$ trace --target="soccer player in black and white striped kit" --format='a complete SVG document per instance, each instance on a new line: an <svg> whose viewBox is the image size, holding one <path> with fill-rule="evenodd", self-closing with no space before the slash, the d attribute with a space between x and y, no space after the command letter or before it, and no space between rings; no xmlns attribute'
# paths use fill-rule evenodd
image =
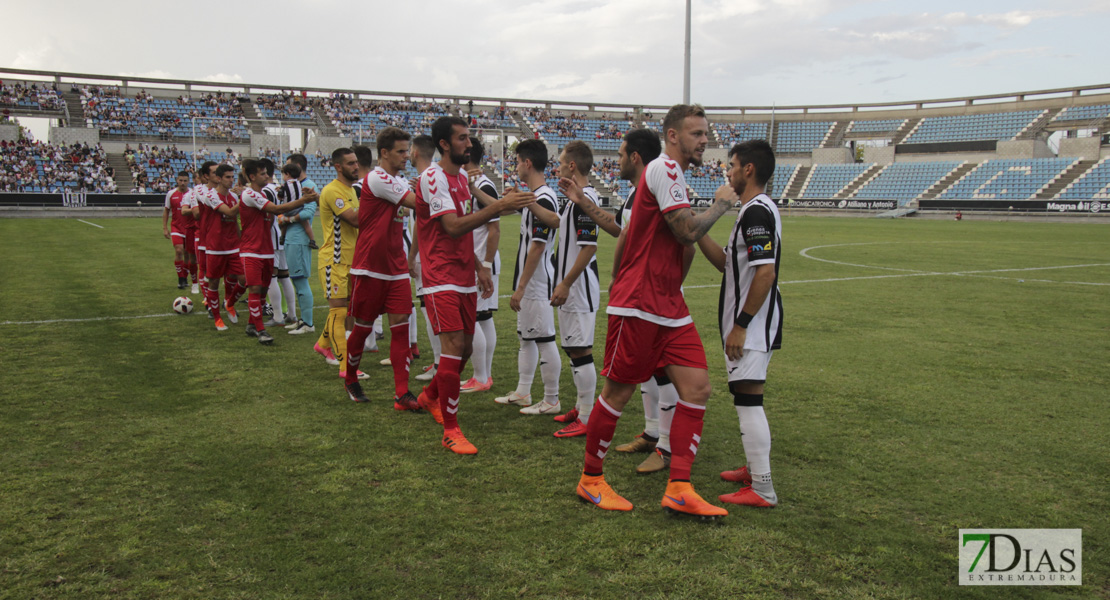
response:
<svg viewBox="0 0 1110 600"><path fill-rule="evenodd" d="M728 184L737 195L742 206L726 247L722 248L707 235L697 243L708 260L723 273L719 307L720 324L730 388L738 415L747 464L735 470L721 473L722 479L742 484L740 491L718 497L721 502L764 508L774 507L779 502L772 483L770 464L771 435L764 409L764 389L768 367L773 352L781 347L783 318L783 307L778 285L781 256L781 220L775 204L765 192L766 184L774 172L775 158L771 146L764 140L753 140L734 145L729 154Z"/></svg>

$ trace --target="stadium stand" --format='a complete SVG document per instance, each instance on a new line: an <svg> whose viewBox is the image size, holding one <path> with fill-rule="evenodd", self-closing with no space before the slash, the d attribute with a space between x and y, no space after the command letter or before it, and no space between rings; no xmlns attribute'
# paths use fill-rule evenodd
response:
<svg viewBox="0 0 1110 600"><path fill-rule="evenodd" d="M878 134L891 133L897 130L906 122L906 119L887 119L883 120L852 121L847 130L846 134Z"/></svg>
<svg viewBox="0 0 1110 600"><path fill-rule="evenodd" d="M1110 104L1095 105L1069 107L1056 116L1054 122L1059 123L1063 122L1084 121L1090 122L1110 118Z"/></svg>
<svg viewBox="0 0 1110 600"><path fill-rule="evenodd" d="M966 141L1007 140L1013 139L1042 115L1044 111L1016 111L1005 113L997 113L924 118L918 126L905 140L906 144Z"/></svg>
<svg viewBox="0 0 1110 600"><path fill-rule="evenodd" d="M855 163L851 164L816 165L812 171L802 195L803 198L835 198L836 194L874 165L867 163Z"/></svg>
<svg viewBox="0 0 1110 600"><path fill-rule="evenodd" d="M315 119L315 114L310 103L292 94L284 94L278 95L258 95L255 99L255 106L256 110L262 118L272 120L305 120L310 121Z"/></svg>
<svg viewBox="0 0 1110 600"><path fill-rule="evenodd" d="M1110 199L1110 157L1102 160L1071 184L1059 195L1060 199L1069 200Z"/></svg>
<svg viewBox="0 0 1110 600"><path fill-rule="evenodd" d="M820 146L822 142L836 122L786 122L777 123L777 134L774 141L776 152L782 154L807 153Z"/></svg>
<svg viewBox="0 0 1110 600"><path fill-rule="evenodd" d="M210 94L194 99L182 95L175 99L155 97L141 90L134 99L121 97L118 88L97 88L83 87L81 91L84 116L90 125L107 135L128 136L165 140L193 137L193 123L195 119L197 136L232 141L243 141L249 139L248 132L239 99L222 93Z"/></svg>
<svg viewBox="0 0 1110 600"><path fill-rule="evenodd" d="M560 113L552 114L542 109L532 109L525 112L524 117L532 129L545 141L560 147L571 141L579 140L588 142L596 152L615 152L619 149L624 133L633 127L632 121L625 119L601 118L603 119L590 118L574 113L567 115Z"/></svg>
<svg viewBox="0 0 1110 600"><path fill-rule="evenodd" d="M365 138L373 139L379 129L389 126L399 127L415 134L428 134L435 119L452 114L447 106L433 103L375 100L355 100L349 95L337 94L324 100L324 108L339 132L344 135L357 137L360 131Z"/></svg>
<svg viewBox="0 0 1110 600"><path fill-rule="evenodd" d="M733 123L719 122L712 125L718 139L723 147L730 147L737 143L755 139L768 139L769 124L765 123Z"/></svg>
<svg viewBox="0 0 1110 600"><path fill-rule="evenodd" d="M955 169L961 165L959 161L941 161L937 162L921 162L895 163L887 166L873 179L858 190L853 197L859 199L876 200L880 199L897 200L903 205L917 198Z"/></svg>
<svg viewBox="0 0 1110 600"><path fill-rule="evenodd" d="M28 110L57 111L63 109L63 100L59 97L56 86L47 87L44 83L40 84L32 83L28 85L19 82L12 84L5 84L0 87L0 107L18 108Z"/></svg>
<svg viewBox="0 0 1110 600"><path fill-rule="evenodd" d="M1009 159L988 160L941 194L939 199L996 199L1025 200L1033 198L1038 191L1063 173L1076 160L1067 158L1021 160Z"/></svg>
<svg viewBox="0 0 1110 600"><path fill-rule="evenodd" d="M13 142L0 141L0 192L58 192L71 189L110 193L117 191L107 163L107 154L101 146L90 146L83 144L75 144L71 146L60 146L25 139Z"/></svg>

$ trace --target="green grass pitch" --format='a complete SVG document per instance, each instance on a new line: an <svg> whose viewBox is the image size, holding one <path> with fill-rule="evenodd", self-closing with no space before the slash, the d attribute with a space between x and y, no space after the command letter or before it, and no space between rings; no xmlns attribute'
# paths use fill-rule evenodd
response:
<svg viewBox="0 0 1110 600"><path fill-rule="evenodd" d="M491 402L516 384L515 318L502 298L493 392L464 396L459 420L481 454L462 458L440 447L438 429L428 415L395 413L387 399L392 379L375 354L366 357L371 405L348 402L338 378L310 349L315 336L290 337L279 331L274 347L262 348L238 326L218 334L203 315L168 316L176 291L171 250L156 219L93 220L104 230L73 220L0 220L0 598L953 598L1109 597L1110 537L1110 230L1104 224L785 218L782 275L786 317L784 346L771 363L766 405L774 439L772 463L781 505L773 510L737 509L717 524L667 518L659 507L666 476L633 473L643 455L610 454L606 467L611 484L637 506L631 514L608 514L578 502L573 491L582 462L583 438L554 440L555 423ZM1082 588L957 588L957 529L982 528L1082 528L1086 561ZM687 281L686 297L706 346L714 389L693 478L707 499L736 490L717 475L744 462L736 415L727 392L716 319L719 275L699 256ZM501 293L510 291L518 220L503 223ZM614 441L623 444L643 428L639 398L629 403ZM598 250L603 290L608 283L614 239L605 237ZM561 378L564 407L574 403L573 384L566 364ZM711 233L723 243L735 217L731 213ZM596 356L602 355L605 317L599 312ZM422 322L420 367L431 360Z"/></svg>

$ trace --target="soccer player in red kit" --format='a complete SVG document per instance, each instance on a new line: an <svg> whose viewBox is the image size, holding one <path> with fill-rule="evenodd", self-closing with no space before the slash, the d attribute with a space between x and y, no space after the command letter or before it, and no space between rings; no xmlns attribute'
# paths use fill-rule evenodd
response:
<svg viewBox="0 0 1110 600"><path fill-rule="evenodd" d="M690 482L690 471L700 442L705 406L711 391L704 349L681 292L687 248L703 237L713 225L732 205L733 191L720 189L711 208L696 217L690 207L683 170L700 165L708 140L708 122L703 109L696 105L672 106L663 123L665 151L647 166L638 184L618 270L611 285L607 311L609 320L602 374L607 378L588 425L584 469L576 490L579 498L608 510L631 511L632 504L615 493L605 480L601 470L622 410L638 386L662 370L673 382L680 398L671 427L672 456L669 481L661 503L666 510L714 519L728 514L724 509L711 505L695 493Z"/></svg>
<svg viewBox="0 0 1110 600"><path fill-rule="evenodd" d="M354 282L349 312L354 318L354 326L347 344L348 367L344 385L350 399L356 402L368 402L356 375L361 360L366 339L373 334L373 322L383 314L387 315L390 331L390 361L394 376L394 409L420 411L418 401L408 388L411 347L409 343L409 318L412 312L411 286L404 240L403 210L415 207L416 197L402 172L409 159L411 135L397 128L388 126L377 134L378 165L362 179L359 203L359 231L350 274Z"/></svg>
<svg viewBox="0 0 1110 600"><path fill-rule="evenodd" d="M439 368L430 385L421 394L419 403L441 421L445 430L441 445L459 454L477 454L477 449L462 434L457 420L460 392L460 371L471 354L479 288L487 297L493 293L491 269L475 262L472 231L508 210L519 210L534 202L534 194L512 191L476 212L472 212L475 190L463 168L469 163L470 136L466 121L458 117L449 116L437 119L432 126L432 138L441 155L440 161L431 165L420 175L416 201L417 235L422 268L423 289L433 332L440 338L442 349Z"/></svg>
<svg viewBox="0 0 1110 600"><path fill-rule="evenodd" d="M182 208L189 208L182 203L188 191L189 177L188 172L179 172L176 179L176 187L166 193L163 215L163 235L172 242L175 253L175 266L178 278L178 289L185 289L188 284L188 275L192 273L194 285L196 281L196 276L193 233L194 220L190 212L183 212Z"/></svg>
<svg viewBox="0 0 1110 600"><path fill-rule="evenodd" d="M230 190L235 182L234 168L228 165L219 165L209 180L214 185L201 197L202 211L208 210L209 218L206 239L206 273L208 280L208 307L215 320L216 330L223 331L228 329L221 318L218 286L220 279L225 279L225 299L229 317L233 323L238 322L234 310L234 304L245 290L246 282L240 257L240 232L237 220L239 213L239 198Z"/></svg>
<svg viewBox="0 0 1110 600"><path fill-rule="evenodd" d="M271 202L264 193L263 188L268 185L272 176L272 163L268 170L260 160L247 159L243 163L243 172L250 186L243 190L239 206L239 215L242 227L239 253L248 290L249 324L246 330L247 335L258 338L261 344L270 345L274 339L265 329L262 317L262 291L268 289L274 268L274 252L272 231L274 215L297 209L318 198L311 189L298 200L278 205Z"/></svg>

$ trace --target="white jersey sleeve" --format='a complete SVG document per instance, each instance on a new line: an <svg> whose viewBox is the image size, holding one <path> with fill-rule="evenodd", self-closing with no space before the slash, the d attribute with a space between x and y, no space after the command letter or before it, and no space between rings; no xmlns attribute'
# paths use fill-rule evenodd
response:
<svg viewBox="0 0 1110 600"><path fill-rule="evenodd" d="M422 175L420 183L423 197L429 206L430 217L435 218L447 213L456 211L456 206L450 194L450 187L445 174L441 169L429 168Z"/></svg>
<svg viewBox="0 0 1110 600"><path fill-rule="evenodd" d="M376 169L368 174L364 180L363 185L368 187L373 196L387 201L395 205L399 204L410 191L409 183L401 178L391 176L383 170Z"/></svg>
<svg viewBox="0 0 1110 600"><path fill-rule="evenodd" d="M173 188L166 193L164 201L164 208L169 209L171 208L171 198L177 188Z"/></svg>
<svg viewBox="0 0 1110 600"><path fill-rule="evenodd" d="M219 207L222 203L217 193L213 190L210 189L203 192L202 193L199 199L201 203L215 210Z"/></svg>
<svg viewBox="0 0 1110 600"><path fill-rule="evenodd" d="M647 187L658 203L660 212L664 214L676 209L690 206L685 178L683 172L678 163L663 155L650 163L645 174L645 180Z"/></svg>
<svg viewBox="0 0 1110 600"><path fill-rule="evenodd" d="M188 208L192 208L196 206L196 203L194 191L190 188L183 196L181 203L182 209Z"/></svg>
<svg viewBox="0 0 1110 600"><path fill-rule="evenodd" d="M264 195L251 189L248 189L244 191L242 198L242 203L246 206L260 210L263 210L269 201Z"/></svg>

